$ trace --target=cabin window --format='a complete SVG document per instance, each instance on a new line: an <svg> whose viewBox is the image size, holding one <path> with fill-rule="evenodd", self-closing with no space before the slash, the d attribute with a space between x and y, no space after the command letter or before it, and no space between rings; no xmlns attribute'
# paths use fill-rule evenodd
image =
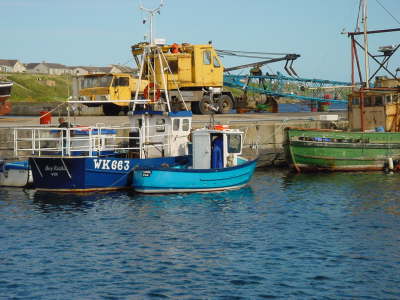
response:
<svg viewBox="0 0 400 300"><path fill-rule="evenodd" d="M383 104L383 97L381 96L376 96L375 99L375 106L382 106Z"/></svg>
<svg viewBox="0 0 400 300"><path fill-rule="evenodd" d="M360 99L358 98L353 98L352 100L352 104L355 105L359 105L360 103Z"/></svg>
<svg viewBox="0 0 400 300"><path fill-rule="evenodd" d="M86 88L106 87L109 87L111 83L112 79L112 77L111 75L108 75L104 76L89 76L83 77L83 79L81 83L81 88L85 89Z"/></svg>
<svg viewBox="0 0 400 300"><path fill-rule="evenodd" d="M397 103L399 100L399 99L398 95L392 95L392 101L393 103Z"/></svg>
<svg viewBox="0 0 400 300"><path fill-rule="evenodd" d="M392 99L391 95L386 95L385 98L386 104L391 104L392 103Z"/></svg>
<svg viewBox="0 0 400 300"><path fill-rule="evenodd" d="M156 132L165 132L165 119L158 119L156 122Z"/></svg>
<svg viewBox="0 0 400 300"><path fill-rule="evenodd" d="M203 63L206 65L210 65L211 63L211 51L207 50L206 49L203 53Z"/></svg>
<svg viewBox="0 0 400 300"><path fill-rule="evenodd" d="M178 61L176 60L170 60L172 61L168 61L168 64L170 69L173 74L177 74L178 72Z"/></svg>
<svg viewBox="0 0 400 300"><path fill-rule="evenodd" d="M228 137L227 144L228 142L228 153L240 153L241 151L241 135L239 134L230 134L226 137Z"/></svg>
<svg viewBox="0 0 400 300"><path fill-rule="evenodd" d="M187 131L191 128L190 127L189 119L183 119L182 122L182 129L183 131Z"/></svg>
<svg viewBox="0 0 400 300"><path fill-rule="evenodd" d="M371 106L372 104L372 100L370 96L366 97L364 99L364 106Z"/></svg>
<svg viewBox="0 0 400 300"><path fill-rule="evenodd" d="M129 78L127 77L118 77L120 78L115 78L114 81L113 85L114 87L117 86L129 86Z"/></svg>
<svg viewBox="0 0 400 300"><path fill-rule="evenodd" d="M173 129L174 131L178 131L180 127L180 119L174 119L173 122Z"/></svg>
<svg viewBox="0 0 400 300"><path fill-rule="evenodd" d="M213 63L214 67L219 68L220 67L220 63L217 57L215 55L213 58Z"/></svg>

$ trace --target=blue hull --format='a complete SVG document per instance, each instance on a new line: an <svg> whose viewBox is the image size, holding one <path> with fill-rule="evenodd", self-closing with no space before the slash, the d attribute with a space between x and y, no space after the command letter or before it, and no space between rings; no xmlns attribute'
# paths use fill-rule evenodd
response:
<svg viewBox="0 0 400 300"><path fill-rule="evenodd" d="M198 192L217 191L235 189L245 186L251 178L254 172L256 165L256 160L252 160L237 166L219 169L210 169L202 170L183 168L140 168L135 171L133 178L133 187L135 191L143 193L164 193L187 192Z"/></svg>
<svg viewBox="0 0 400 300"><path fill-rule="evenodd" d="M41 190L64 192L74 191L75 192L81 192L105 190L113 190L129 188L132 182L132 175L135 168L140 167L154 167L159 166L164 163L171 164L175 164L183 160L188 160L185 155L180 157L170 157L146 159L109 157L31 157L29 161L32 171L34 185L36 189Z"/></svg>

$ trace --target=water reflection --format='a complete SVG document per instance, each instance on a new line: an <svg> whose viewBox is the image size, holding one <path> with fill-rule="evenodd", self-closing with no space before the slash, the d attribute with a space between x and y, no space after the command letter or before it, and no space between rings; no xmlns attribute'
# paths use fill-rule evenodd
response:
<svg viewBox="0 0 400 300"><path fill-rule="evenodd" d="M112 197L112 193L87 193L83 194L71 193L57 193L41 191L34 191L32 199L35 207L44 213L48 213L56 211L69 211L73 210L78 211L84 211L89 209L93 207L97 201L105 198L103 197Z"/></svg>
<svg viewBox="0 0 400 300"><path fill-rule="evenodd" d="M221 192L203 193L157 194L140 194L133 191L102 192L84 193L59 193L31 190L25 193L25 198L31 199L34 207L43 213L57 212L86 212L91 209L113 209L112 207L120 206L124 209L132 210L133 213L155 211L162 209L170 210L181 207L200 206L213 207L220 210L227 209L231 206L232 202L251 201L255 198L253 190L249 185L241 189ZM8 198L14 198L13 190Z"/></svg>
<svg viewBox="0 0 400 300"><path fill-rule="evenodd" d="M290 200L298 200L314 198L325 199L334 199L338 201L345 202L352 209L354 213L362 211L381 209L392 214L400 215L400 200L398 197L398 191L400 187L400 174L388 174L381 172L345 172L330 173L322 172L320 173L289 173L283 177L282 186Z"/></svg>
<svg viewBox="0 0 400 300"><path fill-rule="evenodd" d="M170 208L185 205L196 205L200 204L215 205L219 207L229 206L232 201L239 202L237 201L248 200L250 201L254 199L254 193L251 186L247 186L240 189L227 191L217 192L193 193L182 193L160 194L142 194L133 192L128 192L128 197L133 201L132 204L141 206L145 204L160 207L166 207Z"/></svg>

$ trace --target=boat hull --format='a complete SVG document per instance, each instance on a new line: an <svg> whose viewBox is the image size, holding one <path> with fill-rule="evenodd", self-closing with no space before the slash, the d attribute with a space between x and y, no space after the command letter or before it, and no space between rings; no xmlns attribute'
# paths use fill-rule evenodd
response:
<svg viewBox="0 0 400 300"><path fill-rule="evenodd" d="M237 166L219 169L204 169L170 168L141 168L135 171L133 178L133 187L135 191L143 193L166 193L189 192L204 192L228 190L241 188L247 184L253 175L256 165L256 160L252 160Z"/></svg>
<svg viewBox="0 0 400 300"><path fill-rule="evenodd" d="M144 159L109 157L31 157L29 161L32 171L34 185L37 190L64 192L79 192L102 191L125 189L131 186L133 170L140 166L158 166L164 163L171 164L187 159L186 155L177 157L171 157Z"/></svg>
<svg viewBox="0 0 400 300"><path fill-rule="evenodd" d="M32 173L29 167L28 161L19 161L15 162L11 162L3 164L0 169L0 186L19 187L25 187L30 186L33 182Z"/></svg>
<svg viewBox="0 0 400 300"><path fill-rule="evenodd" d="M287 128L287 135L288 137L287 150L292 165L298 172L305 171L360 171L383 170L388 166L388 159L400 160L400 133L384 132L352 132L304 129L297 129Z"/></svg>
<svg viewBox="0 0 400 300"><path fill-rule="evenodd" d="M10 102L6 101L10 96L11 95L11 91L13 84L12 82L0 82L0 115L5 115L11 112L11 109L12 107Z"/></svg>

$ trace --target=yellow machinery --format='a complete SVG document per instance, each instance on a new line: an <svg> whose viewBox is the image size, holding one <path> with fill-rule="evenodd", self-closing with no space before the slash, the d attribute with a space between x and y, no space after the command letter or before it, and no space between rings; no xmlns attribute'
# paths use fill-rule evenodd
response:
<svg viewBox="0 0 400 300"><path fill-rule="evenodd" d="M135 92L138 79L129 74L121 73L107 74L104 73L100 74L91 74L78 76L79 88L79 96L85 100L89 100L93 101L93 104L86 104L89 106L98 106L102 105L104 114L107 115L117 115L122 111L127 112L130 102L129 102L133 97ZM141 84L140 93L143 93L144 88L149 83L145 80L141 80ZM106 103L102 103L99 101L107 101ZM124 100L130 100L125 102Z"/></svg>
<svg viewBox="0 0 400 300"><path fill-rule="evenodd" d="M92 106L103 106L104 115L117 115L121 111L128 112L129 102L124 100L134 100L138 91L138 99L145 99L150 100L149 105L157 105L161 103L169 103L172 110L181 110L187 108L191 109L193 113L206 114L213 112L224 113L243 105L246 101L245 97L234 98L230 90L224 90L224 73L250 67L260 67L266 64L281 61L286 61L285 69L289 72L287 68L288 62L292 62L300 55L294 54L288 54L281 57L229 68L224 68L218 53L229 55L236 51L216 50L211 43L202 45L193 45L188 43L167 45L160 43L151 44L145 43L139 43L132 46L132 53L142 78L139 79L130 74L94 74L79 76L79 96L93 101L93 104L86 104ZM138 80L141 88L136 92ZM106 101L106 103L99 103L99 101Z"/></svg>
<svg viewBox="0 0 400 300"><path fill-rule="evenodd" d="M234 99L230 91L223 91L224 68L216 51L211 44L202 45L178 44L156 46L159 51L155 51L146 56L150 60L155 62L154 70L147 70L147 62L142 63L142 58L146 43L140 43L132 46L132 53L139 68L143 65L143 73L148 81L153 83L148 88L163 90L164 89L168 90L171 105L174 109L178 110L182 108L181 94L184 100L194 113L206 114L211 112L211 110L222 112L231 110L234 106Z"/></svg>

